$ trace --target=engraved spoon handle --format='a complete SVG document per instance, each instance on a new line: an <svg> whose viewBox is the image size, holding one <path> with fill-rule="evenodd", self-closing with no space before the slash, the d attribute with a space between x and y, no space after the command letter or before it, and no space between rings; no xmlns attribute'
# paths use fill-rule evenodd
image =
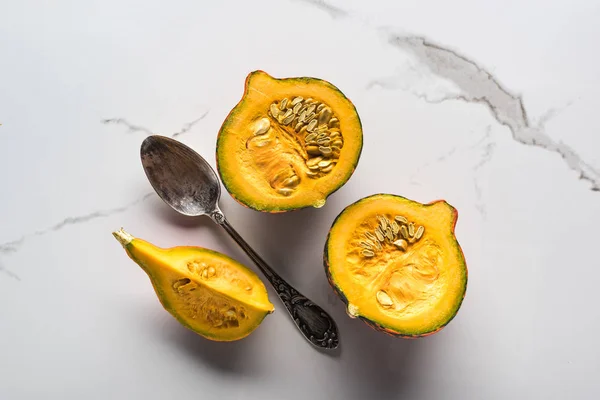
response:
<svg viewBox="0 0 600 400"><path fill-rule="evenodd" d="M337 327L332 317L326 313L323 309L301 294L276 273L248 244L227 221L224 215L220 210L215 210L210 216L215 222L224 228L227 232L238 244L254 262L266 277L273 287L300 331L312 344L318 347L328 349L336 349L339 343L339 335Z"/></svg>

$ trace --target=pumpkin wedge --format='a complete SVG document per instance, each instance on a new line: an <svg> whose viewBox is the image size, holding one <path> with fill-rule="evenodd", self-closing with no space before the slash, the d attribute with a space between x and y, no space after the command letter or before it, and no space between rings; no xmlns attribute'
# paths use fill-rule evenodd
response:
<svg viewBox="0 0 600 400"><path fill-rule="evenodd" d="M322 207L329 195L341 187L350 178L358 163L362 148L362 127L356 108L341 91L330 83L320 79L306 77L277 79L262 71L254 71L247 78L242 99L229 114L220 129L217 141L217 169L226 189L241 204L260 211L271 212L282 212L307 207Z"/></svg>
<svg viewBox="0 0 600 400"><path fill-rule="evenodd" d="M256 274L246 267L225 255L214 251L198 247L176 247L168 249L159 248L150 243L132 236L122 229L112 234L122 244L130 258L134 261L146 272L163 307L182 324L203 337L216 341L234 341L245 337L255 330L267 315L273 312L274 308L269 300L265 286Z"/></svg>
<svg viewBox="0 0 600 400"><path fill-rule="evenodd" d="M344 209L334 221L325 245L324 262L330 284L346 304L348 315L354 318L358 317L374 328L395 336L408 337L426 336L439 331L451 321L458 311L465 295L467 283L467 268L462 251L454 235L457 211L445 201L422 204L399 196L388 194L377 194L360 200Z"/></svg>

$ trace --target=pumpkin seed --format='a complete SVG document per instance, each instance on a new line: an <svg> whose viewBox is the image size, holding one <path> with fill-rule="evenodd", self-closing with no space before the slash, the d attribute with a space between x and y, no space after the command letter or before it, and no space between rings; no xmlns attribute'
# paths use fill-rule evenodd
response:
<svg viewBox="0 0 600 400"><path fill-rule="evenodd" d="M289 125L295 117L296 116L292 113L287 117L282 120L282 124L285 125ZM293 110L289 110L289 109L287 110L291 112Z"/></svg>
<svg viewBox="0 0 600 400"><path fill-rule="evenodd" d="M372 247L376 247L375 242L377 242L376 238L374 243L372 240L371 240L367 238L364 242L368 244Z"/></svg>
<svg viewBox="0 0 600 400"><path fill-rule="evenodd" d="M327 156L332 154L332 149L330 147L320 146L319 149L322 155Z"/></svg>
<svg viewBox="0 0 600 400"><path fill-rule="evenodd" d="M296 114L298 113L302 105L303 104L299 103L293 106L293 113Z"/></svg>
<svg viewBox="0 0 600 400"><path fill-rule="evenodd" d="M372 246L367 243L368 242L361 241L360 244L363 248L370 250L372 250Z"/></svg>
<svg viewBox="0 0 600 400"><path fill-rule="evenodd" d="M208 276L211 277L215 275L216 273L216 271L214 267L213 266L209 266L208 269Z"/></svg>
<svg viewBox="0 0 600 400"><path fill-rule="evenodd" d="M381 290L377 292L376 297L377 300L380 305L384 307L389 307L393 305L393 301L389 295L384 291Z"/></svg>
<svg viewBox="0 0 600 400"><path fill-rule="evenodd" d="M322 146L328 146L330 144L331 140L328 138L317 139L316 143Z"/></svg>
<svg viewBox="0 0 600 400"><path fill-rule="evenodd" d="M406 251L408 246L408 243L403 239L398 239L400 240L396 240L393 244L399 249L403 251Z"/></svg>
<svg viewBox="0 0 600 400"><path fill-rule="evenodd" d="M306 116L306 111L300 111L299 115L298 122L301 123L305 122Z"/></svg>
<svg viewBox="0 0 600 400"><path fill-rule="evenodd" d="M340 136L342 134L338 131L331 131L329 136L333 139Z"/></svg>
<svg viewBox="0 0 600 400"><path fill-rule="evenodd" d="M319 170L319 168L318 164L313 165L309 166L308 165L309 170Z"/></svg>
<svg viewBox="0 0 600 400"><path fill-rule="evenodd" d="M331 164L327 167L321 169L321 172L325 173L329 173L334 167L336 165L332 163L333 164Z"/></svg>
<svg viewBox="0 0 600 400"><path fill-rule="evenodd" d="M362 254L366 257L372 257L376 254L374 252L370 250L364 249L363 251L362 249Z"/></svg>
<svg viewBox="0 0 600 400"><path fill-rule="evenodd" d="M329 121L331 118L332 113L330 108L326 107L324 108L323 108L319 115L319 119L318 117L319 123L320 125L323 124L327 125ZM317 108L317 112L319 111Z"/></svg>
<svg viewBox="0 0 600 400"><path fill-rule="evenodd" d="M312 165L317 165L323 158L319 156L318 157L312 158L307 161L307 165L310 167Z"/></svg>
<svg viewBox="0 0 600 400"><path fill-rule="evenodd" d="M308 104L312 103L314 100L313 98L309 98L305 100L305 103Z"/></svg>
<svg viewBox="0 0 600 400"><path fill-rule="evenodd" d="M385 231L385 234L386 238L392 242L393 242L394 238L394 236L392 230L390 226L388 226Z"/></svg>
<svg viewBox="0 0 600 400"><path fill-rule="evenodd" d="M420 240L424 233L424 226L419 226L414 236L416 240Z"/></svg>
<svg viewBox="0 0 600 400"><path fill-rule="evenodd" d="M375 234L379 242L383 242L385 240L384 236L379 229L379 227L375 229Z"/></svg>
<svg viewBox="0 0 600 400"><path fill-rule="evenodd" d="M299 182L300 181L298 176L295 175L291 177L286 179L283 181L283 185L287 187L294 186L295 188Z"/></svg>
<svg viewBox="0 0 600 400"><path fill-rule="evenodd" d="M396 215L395 220L403 224L408 224L408 222L407 218L406 218L402 216L397 216Z"/></svg>
<svg viewBox="0 0 600 400"><path fill-rule="evenodd" d="M405 224L400 227L400 232L404 239L408 239L409 237L408 231Z"/></svg>
<svg viewBox="0 0 600 400"><path fill-rule="evenodd" d="M285 110L288 100L287 98L284 98L281 102L279 106L281 110Z"/></svg>
<svg viewBox="0 0 600 400"><path fill-rule="evenodd" d="M303 100L303 98L299 96L297 97L296 97L292 100L291 105L294 106L298 104L301 104Z"/></svg>
<svg viewBox="0 0 600 400"><path fill-rule="evenodd" d="M336 118L334 117L330 119L328 124L331 128L340 126L339 125L339 120Z"/></svg>
<svg viewBox="0 0 600 400"><path fill-rule="evenodd" d="M312 113L308 112L304 122L307 123L311 122L316 116L316 115L313 111Z"/></svg>
<svg viewBox="0 0 600 400"><path fill-rule="evenodd" d="M408 232L410 237L413 237L415 234L415 227L413 223L411 221L408 226Z"/></svg>
<svg viewBox="0 0 600 400"><path fill-rule="evenodd" d="M319 125L315 128L315 132L321 133L325 134L326 133L328 129L327 125Z"/></svg>
<svg viewBox="0 0 600 400"><path fill-rule="evenodd" d="M256 125L256 129L254 133L254 135L262 135L266 133L267 133L270 128L270 120L267 118L262 118Z"/></svg>
<svg viewBox="0 0 600 400"><path fill-rule="evenodd" d="M275 103L272 103L270 106L270 110L271 114L274 118L277 118L280 112Z"/></svg>
<svg viewBox="0 0 600 400"><path fill-rule="evenodd" d="M317 107L313 104L314 105L310 105L307 110L307 114L310 114L314 112L316 108Z"/></svg>
<svg viewBox="0 0 600 400"><path fill-rule="evenodd" d="M318 105L316 109L317 114L318 113L325 107L327 106L323 103L322 103Z"/></svg>
<svg viewBox="0 0 600 400"><path fill-rule="evenodd" d="M396 221L392 221L391 227L394 235L397 235L400 229L400 228Z"/></svg>
<svg viewBox="0 0 600 400"><path fill-rule="evenodd" d="M294 128L296 132L299 132L301 128L302 128L304 124L300 122L298 122L295 127L296 128Z"/></svg>
<svg viewBox="0 0 600 400"><path fill-rule="evenodd" d="M305 140L306 141L316 141L318 139L318 135L315 133L310 133L306 135Z"/></svg>
<svg viewBox="0 0 600 400"><path fill-rule="evenodd" d="M294 190L289 188L281 188L277 189L277 192L285 196L288 196L292 194Z"/></svg>
<svg viewBox="0 0 600 400"><path fill-rule="evenodd" d="M191 281L189 278L181 278L183 279L179 279L172 284L173 289L178 290L179 292L179 288L183 286L187 285L192 282Z"/></svg>
<svg viewBox="0 0 600 400"><path fill-rule="evenodd" d="M320 168L324 168L328 166L332 163L332 160L330 159L326 159L324 160L319 162L318 165Z"/></svg>
<svg viewBox="0 0 600 400"><path fill-rule="evenodd" d="M387 226L387 222L385 218L386 217L379 216L378 214L377 218L380 224L381 228L380 228L382 232L385 232L385 230Z"/></svg>
<svg viewBox="0 0 600 400"><path fill-rule="evenodd" d="M307 129L308 132L312 132L314 129L317 123L317 122L318 121L314 120L312 121L308 124Z"/></svg>

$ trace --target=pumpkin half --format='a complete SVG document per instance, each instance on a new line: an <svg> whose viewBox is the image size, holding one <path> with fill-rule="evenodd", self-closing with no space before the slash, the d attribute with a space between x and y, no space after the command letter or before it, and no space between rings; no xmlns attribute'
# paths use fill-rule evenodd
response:
<svg viewBox="0 0 600 400"><path fill-rule="evenodd" d="M146 272L163 307L183 325L205 338L217 341L233 341L245 337L255 330L267 315L273 312L274 308L269 300L266 288L257 275L246 267L225 255L214 251L198 247L176 247L168 249L159 248L150 243L132 236L122 230L112 233L123 246L130 257Z"/></svg>
<svg viewBox="0 0 600 400"><path fill-rule="evenodd" d="M308 77L276 79L261 70L248 74L242 99L229 114L221 127L217 141L217 169L226 189L241 204L260 211L271 212L281 212L308 207L322 207L329 195L338 189L350 178L358 163L362 148L362 126L355 107L341 91L327 81Z"/></svg>
<svg viewBox="0 0 600 400"><path fill-rule="evenodd" d="M347 306L347 313L354 318L358 317L374 328L395 336L408 337L421 337L437 332L450 322L459 310L466 291L467 281L467 269L462 251L454 235L457 211L445 201L422 204L399 196L388 194L377 194L360 200L344 209L335 220L329 232L325 247L324 262L329 282Z"/></svg>

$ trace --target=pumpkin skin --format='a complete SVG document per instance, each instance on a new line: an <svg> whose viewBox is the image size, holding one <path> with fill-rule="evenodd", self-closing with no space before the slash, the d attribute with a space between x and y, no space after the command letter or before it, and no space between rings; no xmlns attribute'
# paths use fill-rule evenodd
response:
<svg viewBox="0 0 600 400"><path fill-rule="evenodd" d="M175 247L168 249L159 248L150 243L132 236L121 229L112 235L122 244L130 258L140 266L149 277L161 305L183 325L201 336L214 341L232 341L241 339L247 336L257 328L266 316L274 311L274 306L269 302L267 291L263 283L253 271L225 255L214 251L198 247Z"/></svg>
<svg viewBox="0 0 600 400"><path fill-rule="evenodd" d="M248 74L242 99L231 111L223 123L218 135L216 149L217 169L226 189L234 199L243 205L259 211L277 213L309 207L321 207L326 203L326 198L345 184L354 172L360 157L363 143L361 122L355 107L338 88L323 80L307 77L276 79L261 70Z"/></svg>
<svg viewBox="0 0 600 400"><path fill-rule="evenodd" d="M456 210L443 200L422 204L393 194L376 194L362 199L346 207L336 218L329 232L324 249L324 264L329 283L346 305L348 315L353 318L359 318L373 328L393 336L408 338L416 338L430 335L439 331L455 317L463 301L466 292L468 273L463 253L453 233L458 215ZM391 235L380 242L374 232L382 226L380 217L385 217L402 229L390 227ZM373 246L372 235L382 247ZM400 222L397 216L405 218L409 223ZM412 238L408 228L413 223ZM419 225L424 228L419 238ZM408 232L407 237L403 236L402 230Z"/></svg>

